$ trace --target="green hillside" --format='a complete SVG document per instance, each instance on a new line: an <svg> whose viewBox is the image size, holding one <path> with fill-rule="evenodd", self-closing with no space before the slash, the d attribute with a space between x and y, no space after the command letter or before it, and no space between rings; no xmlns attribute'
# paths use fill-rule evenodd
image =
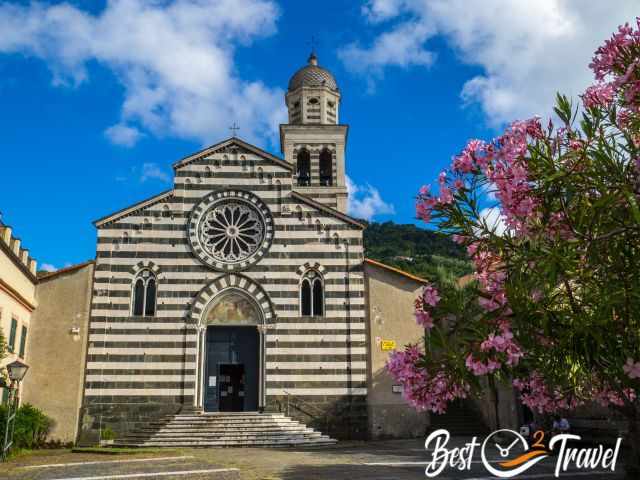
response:
<svg viewBox="0 0 640 480"><path fill-rule="evenodd" d="M398 268L433 281L444 278L458 278L466 274L471 273L472 269L464 249L445 236L439 233L420 228L412 224L396 224L392 222L379 223L371 222L364 231L365 256Z"/></svg>

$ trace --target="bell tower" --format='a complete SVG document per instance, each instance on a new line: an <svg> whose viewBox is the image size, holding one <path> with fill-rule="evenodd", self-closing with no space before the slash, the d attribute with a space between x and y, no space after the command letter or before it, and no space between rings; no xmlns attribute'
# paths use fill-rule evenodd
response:
<svg viewBox="0 0 640 480"><path fill-rule="evenodd" d="M345 179L345 150L348 126L339 124L339 110L341 95L336 81L331 72L319 66L316 54L312 52L306 65L293 74L290 80L285 98L288 111L288 123L280 126L281 149L285 159L295 166L294 189L320 202L345 213L347 206L347 193Z"/></svg>

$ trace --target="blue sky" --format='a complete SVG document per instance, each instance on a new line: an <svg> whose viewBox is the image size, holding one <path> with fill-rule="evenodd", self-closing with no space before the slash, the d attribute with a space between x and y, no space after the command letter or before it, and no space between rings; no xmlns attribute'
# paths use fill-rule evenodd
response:
<svg viewBox="0 0 640 480"><path fill-rule="evenodd" d="M59 268L95 256L93 220L171 187L171 162L229 136L228 126L236 120L240 126L239 136L279 155L276 126L284 117L284 93L289 77L307 61L312 35L318 38L319 63L333 72L342 90L341 121L350 125L346 168L355 190L353 213L401 223L414 222L413 196L421 185L432 181L470 137L492 138L505 121L534 114L547 115L556 89L577 96L592 81L587 65L593 51L619 23L634 20L634 2L591 2L548 0L537 2L433 0L323 1L309 8L309 2L257 0L122 0L60 3L0 2L0 130L2 194L0 212L40 263Z"/></svg>

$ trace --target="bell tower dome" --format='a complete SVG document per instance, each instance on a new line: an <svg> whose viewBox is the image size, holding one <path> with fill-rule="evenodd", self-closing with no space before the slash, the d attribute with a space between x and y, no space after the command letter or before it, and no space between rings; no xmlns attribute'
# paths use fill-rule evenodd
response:
<svg viewBox="0 0 640 480"><path fill-rule="evenodd" d="M280 126L281 150L286 160L295 166L294 189L310 197L319 202L346 213L347 197L345 178L345 150L348 126L339 124L339 108L341 96L336 80L332 73L319 65L317 55L313 51L308 58L308 63L294 73L289 82L285 100L288 111L288 123Z"/></svg>
<svg viewBox="0 0 640 480"><path fill-rule="evenodd" d="M319 66L316 54L312 52L308 59L308 64L297 71L290 79L286 96L290 124L338 124L338 112L340 100L340 93L334 76L327 70Z"/></svg>

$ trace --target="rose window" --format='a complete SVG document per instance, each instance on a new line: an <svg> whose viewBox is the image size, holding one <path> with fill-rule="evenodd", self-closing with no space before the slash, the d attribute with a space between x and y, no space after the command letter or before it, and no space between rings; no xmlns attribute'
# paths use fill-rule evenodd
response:
<svg viewBox="0 0 640 480"><path fill-rule="evenodd" d="M237 271L246 269L262 259L267 253L273 239L274 228L272 215L265 203L253 193L240 190L225 190L212 193L203 198L192 210L188 224L188 238L194 255L207 265L220 271Z"/></svg>
<svg viewBox="0 0 640 480"><path fill-rule="evenodd" d="M227 202L215 206L206 213L200 225L200 236L203 249L214 258L226 262L236 262L246 259L255 253L261 245L264 238L265 230L261 216L257 210L248 204L237 202Z"/></svg>

